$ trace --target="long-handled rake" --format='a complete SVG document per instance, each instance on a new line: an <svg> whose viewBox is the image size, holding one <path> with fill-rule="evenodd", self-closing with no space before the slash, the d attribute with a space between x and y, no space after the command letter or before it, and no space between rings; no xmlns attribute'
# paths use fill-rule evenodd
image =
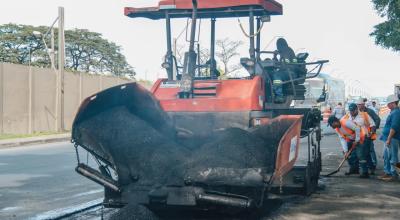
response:
<svg viewBox="0 0 400 220"><path fill-rule="evenodd" d="M350 150L345 154L344 158L341 162L336 170L326 175L326 177L332 176L334 174L338 173L346 160L347 160L355 148L356 144L353 144Z"/></svg>

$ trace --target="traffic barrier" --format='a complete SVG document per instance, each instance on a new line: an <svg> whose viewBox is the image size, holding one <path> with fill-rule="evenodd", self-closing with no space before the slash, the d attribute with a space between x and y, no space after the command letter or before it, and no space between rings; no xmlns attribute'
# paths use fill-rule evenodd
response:
<svg viewBox="0 0 400 220"><path fill-rule="evenodd" d="M386 106L384 106L380 108L379 112L379 116L382 116L387 114L390 113L390 109Z"/></svg>
<svg viewBox="0 0 400 220"><path fill-rule="evenodd" d="M328 122L328 119L332 112L328 107L326 110L325 109L322 115L323 117L323 122L326 123Z"/></svg>

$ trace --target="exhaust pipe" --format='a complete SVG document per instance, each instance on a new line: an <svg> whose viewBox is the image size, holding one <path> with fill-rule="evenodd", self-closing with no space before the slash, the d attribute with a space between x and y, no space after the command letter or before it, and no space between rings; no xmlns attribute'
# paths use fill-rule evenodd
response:
<svg viewBox="0 0 400 220"><path fill-rule="evenodd" d="M121 192L121 190L118 186L118 183L114 180L103 175L98 171L84 164L80 163L79 163L77 167L75 168L76 172L99 184L112 190L116 192Z"/></svg>
<svg viewBox="0 0 400 220"><path fill-rule="evenodd" d="M184 67L180 82L180 90L179 97L182 98L188 98L192 97L193 89L193 80L195 76L196 64L196 58L197 56L194 49L196 30L197 13L198 7L197 0L192 0L193 7L191 28L190 37L189 51L185 53L184 58Z"/></svg>
<svg viewBox="0 0 400 220"><path fill-rule="evenodd" d="M250 199L242 197L234 197L225 195L209 194L198 194L196 200L198 202L212 204L216 205L229 206L243 209L247 209L252 207L254 206L254 202Z"/></svg>

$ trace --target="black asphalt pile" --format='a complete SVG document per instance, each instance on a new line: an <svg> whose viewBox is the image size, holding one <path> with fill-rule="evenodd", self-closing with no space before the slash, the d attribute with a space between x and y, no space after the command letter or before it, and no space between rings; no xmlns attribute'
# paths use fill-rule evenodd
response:
<svg viewBox="0 0 400 220"><path fill-rule="evenodd" d="M92 144L87 144L96 152L101 152L117 169L120 185L126 185L132 183L143 186L168 185L182 185L187 177L211 168L231 168L235 169L262 168L267 172L272 172L274 167L277 148L279 141L287 127L271 126L264 126L251 130L245 130L237 128L229 128L214 133L208 137L195 137L191 139L177 140L173 137L165 135L162 131L157 130L157 124L153 124L143 120L125 107L115 107L98 114L80 123L78 129L82 136L90 137Z"/></svg>
<svg viewBox="0 0 400 220"><path fill-rule="evenodd" d="M278 140L267 137L266 134L264 138L256 135L248 131L238 128L228 128L224 130L216 132L214 135L207 139L205 143L198 149L193 151L193 153L188 163L189 174L192 172L200 172L209 168L234 168L238 169L255 168L263 168L269 171L272 171L275 158Z"/></svg>
<svg viewBox="0 0 400 220"><path fill-rule="evenodd" d="M183 184L183 174L181 165L185 163L191 153L183 146L174 142L170 137L166 137L147 122L139 118L124 107L117 107L101 113L81 123L79 127L80 131L90 133L89 135L98 142L96 146L107 150L116 166L120 184L124 185L137 181L137 184L150 186L156 184L176 185Z"/></svg>

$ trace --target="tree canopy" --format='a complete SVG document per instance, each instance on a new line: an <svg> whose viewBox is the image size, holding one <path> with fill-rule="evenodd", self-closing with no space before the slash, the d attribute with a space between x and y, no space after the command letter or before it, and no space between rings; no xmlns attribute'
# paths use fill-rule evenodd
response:
<svg viewBox="0 0 400 220"><path fill-rule="evenodd" d="M376 10L381 17L386 18L386 21L376 25L373 32L369 34L375 38L375 43L387 49L391 49L395 51L400 51L400 0L372 0L373 3Z"/></svg>
<svg viewBox="0 0 400 220"><path fill-rule="evenodd" d="M101 34L84 29L65 30L65 49L66 61L65 68L76 71L95 73L109 73L115 75L124 75L135 76L134 70L127 62L125 57L121 52L121 47L103 38ZM51 63L49 54L43 41L43 38L49 48L51 40L49 36L42 37L49 28L44 26L36 27L28 25L6 24L0 26L0 62L6 62L45 67L50 67ZM55 43L57 40L57 30L55 27ZM39 32L43 34L39 37L33 33ZM55 50L58 50L56 43Z"/></svg>

